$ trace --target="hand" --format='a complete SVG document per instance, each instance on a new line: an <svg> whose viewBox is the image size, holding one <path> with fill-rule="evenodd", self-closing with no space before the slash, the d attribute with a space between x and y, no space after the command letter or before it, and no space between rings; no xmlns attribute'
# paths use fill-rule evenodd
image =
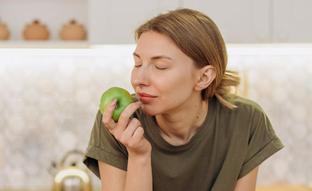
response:
<svg viewBox="0 0 312 191"><path fill-rule="evenodd" d="M130 119L131 115L141 106L141 102L136 102L129 104L126 108L121 114L117 123L112 119L112 114L116 106L116 100L114 100L108 107L103 114L102 122L112 135L127 148L129 155L134 156L132 157L139 156L146 156L150 155L151 151L151 144L145 139L144 134L144 130L139 120L135 118Z"/></svg>

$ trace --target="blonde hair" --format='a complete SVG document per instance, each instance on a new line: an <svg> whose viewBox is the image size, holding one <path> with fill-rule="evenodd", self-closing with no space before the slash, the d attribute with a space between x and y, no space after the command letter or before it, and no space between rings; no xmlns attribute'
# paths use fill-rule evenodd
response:
<svg viewBox="0 0 312 191"><path fill-rule="evenodd" d="M226 70L227 62L227 54L225 44L217 25L206 15L198 11L190 9L177 9L157 16L149 20L138 28L135 33L136 40L138 40L142 34L147 31L153 31L167 36L172 39L182 52L194 60L195 65L199 68L203 67L207 65L212 65L216 70L216 76L212 83L204 90L201 93L203 99L207 99L214 96L225 106L231 109L237 107L229 101L233 94L231 92L232 88L238 86L240 82L240 78L237 72Z"/></svg>

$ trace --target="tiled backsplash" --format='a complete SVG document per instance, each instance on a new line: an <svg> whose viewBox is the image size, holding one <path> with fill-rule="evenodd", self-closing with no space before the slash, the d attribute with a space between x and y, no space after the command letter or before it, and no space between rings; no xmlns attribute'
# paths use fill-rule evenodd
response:
<svg viewBox="0 0 312 191"><path fill-rule="evenodd" d="M86 150L90 132L96 113L100 96L105 89L112 86L120 86L132 91L129 81L132 64L132 57L133 45L115 46L104 46L87 49L0 49L0 188L7 187L32 187L51 186L53 179L48 170L52 161L59 161L68 150L75 149ZM285 45L281 47L229 45L229 67L238 70L243 74L246 81L244 85L248 90L248 97L257 101L264 109L270 117L276 131L286 146L284 149L263 164L259 173L259 184L267 184L284 181L291 183L312 183L312 138L312 117L312 47L308 46L299 48ZM99 181L94 178L94 184L99 185Z"/></svg>

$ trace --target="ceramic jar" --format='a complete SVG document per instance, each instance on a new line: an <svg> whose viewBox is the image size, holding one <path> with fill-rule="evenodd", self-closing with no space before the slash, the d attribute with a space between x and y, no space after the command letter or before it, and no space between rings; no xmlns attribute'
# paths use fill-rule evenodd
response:
<svg viewBox="0 0 312 191"><path fill-rule="evenodd" d="M8 40L10 37L10 32L6 24L5 23L0 21L0 40Z"/></svg>
<svg viewBox="0 0 312 191"><path fill-rule="evenodd" d="M61 30L59 35L62 40L86 40L87 36L87 32L85 28L82 24L79 24L76 20L72 19L74 20L70 20L67 24L63 25L62 29Z"/></svg>
<svg viewBox="0 0 312 191"><path fill-rule="evenodd" d="M46 25L43 24L37 19L30 24L27 24L24 29L23 34L23 38L26 40L48 40L50 35L49 29L48 29Z"/></svg>

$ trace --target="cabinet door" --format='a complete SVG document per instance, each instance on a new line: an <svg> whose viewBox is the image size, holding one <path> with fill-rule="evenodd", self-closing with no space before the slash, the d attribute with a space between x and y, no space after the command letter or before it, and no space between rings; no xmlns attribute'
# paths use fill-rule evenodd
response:
<svg viewBox="0 0 312 191"><path fill-rule="evenodd" d="M172 0L168 1L164 0L152 0L154 1L138 0L127 1L121 0L89 0L89 18L90 40L91 43L102 43L115 44L134 43L134 32L137 27L145 21L150 18L160 13L169 9L175 9L178 5L178 0Z"/></svg>
<svg viewBox="0 0 312 191"><path fill-rule="evenodd" d="M312 21L311 23L312 15L312 0L273 0L273 23L274 21L273 38L274 42L305 43L312 42Z"/></svg>
<svg viewBox="0 0 312 191"><path fill-rule="evenodd" d="M202 11L215 21L222 33L226 42L229 43L256 43L269 42L271 39L270 16L270 0L235 0L231 1L227 0L182 0L182 6L184 7L196 9Z"/></svg>

